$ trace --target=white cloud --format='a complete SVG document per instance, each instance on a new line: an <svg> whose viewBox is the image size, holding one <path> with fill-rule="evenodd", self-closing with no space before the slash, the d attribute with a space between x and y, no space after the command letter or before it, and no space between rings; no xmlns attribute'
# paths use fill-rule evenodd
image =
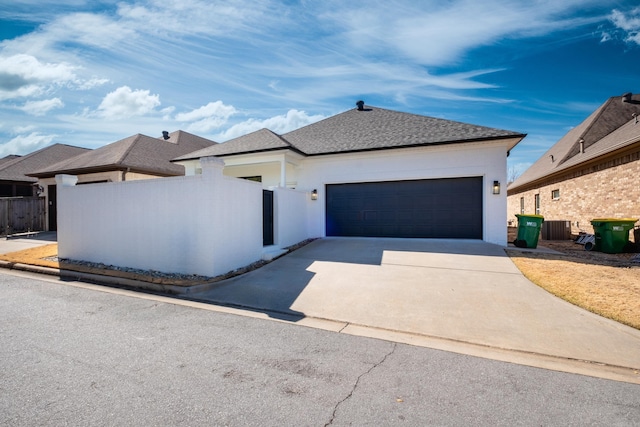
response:
<svg viewBox="0 0 640 427"><path fill-rule="evenodd" d="M276 133L281 134L294 130L312 123L316 122L325 118L323 115L309 115L305 112L294 109L290 109L285 115L280 115L262 120L252 119L236 124L218 136L218 140L222 141L231 139L264 128L266 128Z"/></svg>
<svg viewBox="0 0 640 427"><path fill-rule="evenodd" d="M52 109L56 108L60 108L64 107L64 103L58 98L52 98L52 99L37 101L29 101L20 109L27 113L36 116L42 116Z"/></svg>
<svg viewBox="0 0 640 427"><path fill-rule="evenodd" d="M170 107L163 108L160 112L162 115L163 120L168 121L172 120L172 118L171 116L175 110L175 107L173 106L168 106Z"/></svg>
<svg viewBox="0 0 640 427"><path fill-rule="evenodd" d="M341 27L350 43L361 51L382 54L391 50L406 58L424 65L445 65L454 63L470 50L491 44L505 38L517 38L543 35L553 31L572 28L589 20L570 17L576 6L586 7L595 0L565 0L561 2L553 0L510 1L498 0L487 0L480 2L473 0L459 0L444 2L437 0L418 1L370 1L366 3L350 3L324 15Z"/></svg>
<svg viewBox="0 0 640 427"><path fill-rule="evenodd" d="M618 10L613 10L610 19L616 27L624 32L625 36L625 41L635 43L640 45L640 6L631 10L626 14Z"/></svg>
<svg viewBox="0 0 640 427"><path fill-rule="evenodd" d="M16 134L22 134L33 131L36 127L33 125L27 125L25 126L17 126L13 128L13 133Z"/></svg>
<svg viewBox="0 0 640 427"><path fill-rule="evenodd" d="M4 144L0 145L0 157L12 154L18 154L22 155L27 154L49 145L56 135L43 135L37 132L33 132L28 135L19 135Z"/></svg>
<svg viewBox="0 0 640 427"><path fill-rule="evenodd" d="M33 56L25 54L19 54L8 57L0 58L0 69L5 73L22 77L27 80L43 81L64 82L75 79L74 71L75 67L64 63L41 63L38 59Z"/></svg>
<svg viewBox="0 0 640 427"><path fill-rule="evenodd" d="M87 80L81 81L83 80L78 80L76 81L77 85L78 90L89 90L94 88L105 84L110 82L110 80L105 78L95 78L95 77Z"/></svg>
<svg viewBox="0 0 640 427"><path fill-rule="evenodd" d="M276 3L264 1L259 2L238 0L231 2L223 0L188 0L176 1L150 0L144 3L128 4L123 2L118 4L118 14L129 27L137 28L142 32L148 32L156 34L164 34L169 36L179 34L200 34L233 36L238 29L251 30L253 26L259 24L266 25L269 16L283 16L275 10L279 7L284 8Z"/></svg>
<svg viewBox="0 0 640 427"><path fill-rule="evenodd" d="M217 129L227 123L229 117L237 113L237 110L232 106L226 105L221 101L216 101L186 113L180 113L175 116L175 119L182 122L192 122L187 129L193 132L209 132L212 130Z"/></svg>
<svg viewBox="0 0 640 427"><path fill-rule="evenodd" d="M43 63L33 56L24 54L19 54L6 57L0 57L0 100L38 95L44 92L52 86L60 86L75 80L76 76L74 72L75 67L64 63Z"/></svg>
<svg viewBox="0 0 640 427"><path fill-rule="evenodd" d="M51 35L55 35L57 40L64 40L100 48L109 48L121 41L135 36L135 31L110 17L93 13L75 13L60 17L44 29Z"/></svg>
<svg viewBox="0 0 640 427"><path fill-rule="evenodd" d="M98 108L98 115L105 118L114 119L127 118L133 116L141 116L153 112L155 108L160 105L159 95L151 95L149 90L132 90L127 86L122 86L111 92L106 95Z"/></svg>

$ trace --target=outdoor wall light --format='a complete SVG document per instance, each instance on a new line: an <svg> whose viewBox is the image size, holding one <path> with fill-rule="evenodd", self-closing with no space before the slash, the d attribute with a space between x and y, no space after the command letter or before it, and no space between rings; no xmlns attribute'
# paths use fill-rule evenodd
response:
<svg viewBox="0 0 640 427"><path fill-rule="evenodd" d="M313 189L315 190L312 190L311 195L311 200L317 200L318 198L318 194L317 189Z"/></svg>
<svg viewBox="0 0 640 427"><path fill-rule="evenodd" d="M493 181L493 184L492 191L494 195L500 194L500 185L499 181Z"/></svg>

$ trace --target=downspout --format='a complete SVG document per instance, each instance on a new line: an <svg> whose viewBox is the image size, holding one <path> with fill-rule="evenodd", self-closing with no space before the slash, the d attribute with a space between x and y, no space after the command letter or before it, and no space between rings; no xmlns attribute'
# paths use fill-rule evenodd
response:
<svg viewBox="0 0 640 427"><path fill-rule="evenodd" d="M130 168L126 168L128 169L122 171L122 174L121 181L126 181L126 175L129 171L130 173Z"/></svg>

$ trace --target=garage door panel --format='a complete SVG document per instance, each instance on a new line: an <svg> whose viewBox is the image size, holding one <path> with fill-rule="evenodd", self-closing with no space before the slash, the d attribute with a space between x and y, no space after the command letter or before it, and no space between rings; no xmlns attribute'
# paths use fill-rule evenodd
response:
<svg viewBox="0 0 640 427"><path fill-rule="evenodd" d="M385 182L377 183L335 184L326 186L326 232L328 236L401 237L445 238L459 238L482 239L482 177L447 179Z"/></svg>

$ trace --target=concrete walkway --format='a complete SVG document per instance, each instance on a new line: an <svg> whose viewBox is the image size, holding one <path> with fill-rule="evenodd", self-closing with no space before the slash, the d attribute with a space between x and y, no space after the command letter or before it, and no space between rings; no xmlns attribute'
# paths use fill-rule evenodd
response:
<svg viewBox="0 0 640 427"><path fill-rule="evenodd" d="M20 251L57 242L57 233L55 232L38 232L28 236L13 237L8 239L4 237L0 237L0 254Z"/></svg>
<svg viewBox="0 0 640 427"><path fill-rule="evenodd" d="M263 318L268 317L350 334L373 337L539 367L602 377L640 384L640 331L588 312L551 295L525 278L506 254L503 247L473 240L340 238L324 238L316 241L257 270L216 284L215 288L187 293L188 299L217 305L199 304L173 298L176 304L193 304L198 307ZM46 233L35 237L0 241L0 254L55 242L55 233Z"/></svg>

